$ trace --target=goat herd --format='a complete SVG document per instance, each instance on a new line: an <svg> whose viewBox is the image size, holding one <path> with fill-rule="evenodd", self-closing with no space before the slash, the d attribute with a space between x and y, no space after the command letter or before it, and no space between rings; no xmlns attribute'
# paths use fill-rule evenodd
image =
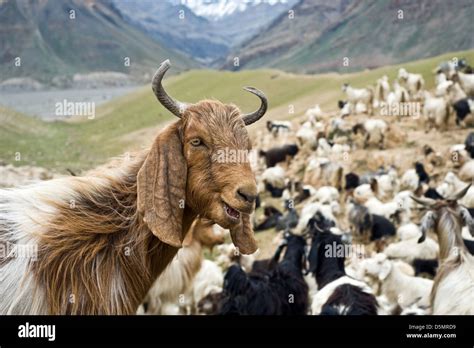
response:
<svg viewBox="0 0 474 348"><path fill-rule="evenodd" d="M435 76L436 86L433 94L424 89L423 76L401 69L391 91L387 76L378 79L375 88L356 89L345 83L341 89L347 96L347 101L339 101L339 114L325 114L318 105L308 110L295 130L296 121L267 121L267 132L260 131L255 142L259 155L251 162L258 181L257 211L253 223L255 232L268 231L273 238L265 247L275 248L268 259L241 254L230 244L223 244L225 231L217 225L201 220L195 221L194 232L198 237L192 246L180 249L177 258L154 285L139 312L146 313L176 314L341 315L414 314L474 314L474 190L469 184L474 176L474 133L469 134L464 144L453 144L444 154L425 143L418 159L413 158L413 168L403 168L396 163L383 162L385 166L373 171L355 172L349 154L358 147L369 157L371 144L385 150L392 123L401 123L408 117L423 122L435 138L448 128L451 113L455 115L456 127L465 127L474 115L474 74L464 59L458 65L448 62L440 64ZM201 250L204 246L214 250L214 260L203 259ZM371 117L379 109L380 118ZM363 122L357 122L357 117L362 115ZM398 111L384 114L390 108ZM383 116L393 116L386 122Z"/></svg>
<svg viewBox="0 0 474 348"><path fill-rule="evenodd" d="M267 121L267 130L258 132L248 162L230 165L206 160L208 154L222 147L249 150L249 137L244 127L262 117L268 105L265 96L258 89L246 88L262 101L258 111L244 116L234 106L208 100L191 105L176 101L166 93L160 82L170 63L163 63L154 78L153 89L159 101L180 120L166 128L156 139L151 149L94 171L83 177L68 177L0 192L0 242L33 247L35 262L18 257L0 258L0 313L143 314L366 315L389 314L474 314L474 189L469 184L474 177L474 133L470 133L463 144L451 144L450 149L438 149L432 144L417 143L418 149L408 149L412 157L408 168L386 153L394 141L405 147L401 127L414 120L426 123L426 131L436 139L449 130L467 126L474 110L474 75L466 61L441 63L436 72L436 92L425 91L423 76L400 69L392 90L386 75L378 80L375 88L356 89L345 83L342 88L348 100L339 102L340 112L324 113L319 106L307 110L304 121ZM258 252L251 226L260 240ZM456 124L449 124L451 114L455 114ZM229 229L233 244L226 244ZM257 177L256 187L250 178Z"/></svg>

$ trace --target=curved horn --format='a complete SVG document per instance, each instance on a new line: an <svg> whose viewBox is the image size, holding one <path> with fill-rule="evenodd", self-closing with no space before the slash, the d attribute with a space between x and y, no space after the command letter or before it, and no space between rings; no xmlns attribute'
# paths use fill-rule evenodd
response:
<svg viewBox="0 0 474 348"><path fill-rule="evenodd" d="M410 198L414 200L416 202L424 206L430 207L436 204L436 200L425 197L417 197L413 195L410 195Z"/></svg>
<svg viewBox="0 0 474 348"><path fill-rule="evenodd" d="M468 191L471 186L471 184L468 184L465 188L447 198L447 200L458 200L464 197L465 195Z"/></svg>
<svg viewBox="0 0 474 348"><path fill-rule="evenodd" d="M152 88L155 95L161 104L172 113L177 117L181 118L188 105L179 101L175 100L167 94L162 85L162 80L166 72L171 66L169 59L168 59L161 63L152 80Z"/></svg>
<svg viewBox="0 0 474 348"><path fill-rule="evenodd" d="M265 113L267 109L268 105L267 99L264 94L264 93L257 89L253 87L244 87L244 91L245 90L259 97L261 101L261 105L260 108L256 111L252 113L246 114L242 116L245 125L249 125L255 122L261 118Z"/></svg>

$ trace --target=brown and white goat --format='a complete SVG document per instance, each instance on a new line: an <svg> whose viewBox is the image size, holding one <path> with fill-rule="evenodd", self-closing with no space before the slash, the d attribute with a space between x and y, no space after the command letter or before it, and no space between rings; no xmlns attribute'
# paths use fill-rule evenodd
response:
<svg viewBox="0 0 474 348"><path fill-rule="evenodd" d="M242 254L254 253L257 248L250 221L257 193L255 178L248 161L219 161L218 150L249 151L251 146L246 126L260 119L267 109L267 101L262 92L250 87L245 89L261 98L261 107L256 111L244 116L236 106L208 99L194 104L181 103L170 97L162 86L162 78L171 65L168 60L161 64L153 79L152 88L159 102L180 119L160 132L149 149L81 177L68 177L8 190L0 190L0 246L11 251L0 258L0 314L133 314L158 276L172 260L181 246L188 230L197 215L204 217L231 231L232 240ZM17 251L26 247L28 256Z"/></svg>
<svg viewBox="0 0 474 348"><path fill-rule="evenodd" d="M469 184L466 188L444 200L433 200L426 198L411 197L416 201L431 209L423 217L421 224L422 235L418 242L424 242L427 231L434 230L437 234L440 247L439 261L440 265L435 278L431 294L431 304L433 314L444 315L461 315L474 314L474 258L468 251L464 243L461 232L463 224L467 226L471 234L474 235L474 222L467 208L458 204L458 200L466 194L470 186Z"/></svg>

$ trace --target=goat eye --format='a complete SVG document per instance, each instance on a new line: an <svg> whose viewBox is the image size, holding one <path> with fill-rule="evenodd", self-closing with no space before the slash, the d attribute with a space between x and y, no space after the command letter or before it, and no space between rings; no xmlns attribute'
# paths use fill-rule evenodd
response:
<svg viewBox="0 0 474 348"><path fill-rule="evenodd" d="M201 139L197 138L193 139L190 142L192 146L200 146L202 143Z"/></svg>

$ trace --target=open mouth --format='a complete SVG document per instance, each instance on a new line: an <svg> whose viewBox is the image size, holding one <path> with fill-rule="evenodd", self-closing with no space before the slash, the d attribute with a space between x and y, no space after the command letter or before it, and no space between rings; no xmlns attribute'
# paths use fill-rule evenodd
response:
<svg viewBox="0 0 474 348"><path fill-rule="evenodd" d="M232 220L237 221L240 219L240 212L230 206L224 202L224 210L227 216L232 219Z"/></svg>

